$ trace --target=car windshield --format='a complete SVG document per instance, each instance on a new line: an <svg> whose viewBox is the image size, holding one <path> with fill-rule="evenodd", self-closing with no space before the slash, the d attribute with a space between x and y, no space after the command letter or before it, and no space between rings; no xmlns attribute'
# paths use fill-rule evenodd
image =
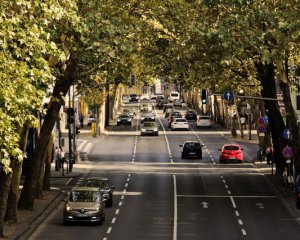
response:
<svg viewBox="0 0 300 240"><path fill-rule="evenodd" d="M128 109L124 109L123 112L130 112L130 110Z"/></svg>
<svg viewBox="0 0 300 240"><path fill-rule="evenodd" d="M153 122L154 123L150 122L145 122L143 125L143 127L154 127L157 125Z"/></svg>
<svg viewBox="0 0 300 240"><path fill-rule="evenodd" d="M182 115L178 112L174 112L173 111L172 116L179 116Z"/></svg>
<svg viewBox="0 0 300 240"><path fill-rule="evenodd" d="M70 201L73 202L95 202L100 200L100 193L95 191L72 191L70 195Z"/></svg>
<svg viewBox="0 0 300 240"><path fill-rule="evenodd" d="M96 187L102 189L109 189L109 185L107 181L103 180L94 179L90 179L86 181L84 185L84 186L89 187Z"/></svg>
<svg viewBox="0 0 300 240"><path fill-rule="evenodd" d="M153 117L153 114L151 113L147 113L143 114L143 117Z"/></svg>
<svg viewBox="0 0 300 240"><path fill-rule="evenodd" d="M173 97L177 97L179 95L176 93L172 93L171 96Z"/></svg>
<svg viewBox="0 0 300 240"><path fill-rule="evenodd" d="M225 145L224 150L237 150L240 148L237 146L229 145L231 146L226 146Z"/></svg>
<svg viewBox="0 0 300 240"><path fill-rule="evenodd" d="M125 115L120 115L120 118L129 118L129 116L124 114Z"/></svg>

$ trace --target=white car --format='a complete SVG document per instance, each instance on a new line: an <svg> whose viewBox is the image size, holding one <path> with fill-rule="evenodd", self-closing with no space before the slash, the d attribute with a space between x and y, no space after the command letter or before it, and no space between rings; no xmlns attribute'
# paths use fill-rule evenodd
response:
<svg viewBox="0 0 300 240"><path fill-rule="evenodd" d="M196 123L196 127L198 128L202 127L206 127L211 128L212 126L212 118L211 120L210 116L204 115L202 115L198 117Z"/></svg>
<svg viewBox="0 0 300 240"><path fill-rule="evenodd" d="M189 130L189 126L190 128L189 124L185 118L175 118L173 122L171 124L171 130L183 129L188 130Z"/></svg>

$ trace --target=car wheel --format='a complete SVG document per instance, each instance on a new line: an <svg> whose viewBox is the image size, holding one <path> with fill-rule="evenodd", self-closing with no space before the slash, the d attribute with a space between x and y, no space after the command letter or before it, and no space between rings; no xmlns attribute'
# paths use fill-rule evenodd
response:
<svg viewBox="0 0 300 240"><path fill-rule="evenodd" d="M63 221L63 225L68 226L70 225L70 222L69 222L64 219Z"/></svg>
<svg viewBox="0 0 300 240"><path fill-rule="evenodd" d="M221 163L225 163L223 162L225 161L220 159L219 162Z"/></svg>
<svg viewBox="0 0 300 240"><path fill-rule="evenodd" d="M185 159L185 156L182 152L181 154L181 158L184 159Z"/></svg>
<svg viewBox="0 0 300 240"><path fill-rule="evenodd" d="M117 123L117 127L118 126L121 124Z"/></svg>
<svg viewBox="0 0 300 240"><path fill-rule="evenodd" d="M155 136L158 136L160 134L156 133Z"/></svg>
<svg viewBox="0 0 300 240"><path fill-rule="evenodd" d="M300 198L298 198L297 197L296 202L297 209L300 209Z"/></svg>
<svg viewBox="0 0 300 240"><path fill-rule="evenodd" d="M201 159L202 159L202 155L199 155L198 158Z"/></svg>

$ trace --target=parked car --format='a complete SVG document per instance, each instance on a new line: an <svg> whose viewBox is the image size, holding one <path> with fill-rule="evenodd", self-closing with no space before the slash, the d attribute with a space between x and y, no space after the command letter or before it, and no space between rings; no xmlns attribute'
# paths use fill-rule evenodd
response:
<svg viewBox="0 0 300 240"><path fill-rule="evenodd" d="M88 116L88 120L87 125L90 126L92 125L92 123L96 122L96 118L94 114L92 114Z"/></svg>
<svg viewBox="0 0 300 240"><path fill-rule="evenodd" d="M123 108L122 114L128 115L133 118L134 117L134 113L129 109L125 108L124 110Z"/></svg>
<svg viewBox="0 0 300 240"><path fill-rule="evenodd" d="M172 111L174 112L171 112L168 118L169 123L169 127L171 127L171 123L173 122L175 118L182 118L182 114L181 113L177 111Z"/></svg>
<svg viewBox="0 0 300 240"><path fill-rule="evenodd" d="M237 161L242 163L244 159L243 154L243 148L241 148L241 146L237 144L224 144L222 148L220 150L219 148L220 154L220 155L219 159L220 163Z"/></svg>
<svg viewBox="0 0 300 240"><path fill-rule="evenodd" d="M175 130L180 129L189 130L189 126L190 128L189 124L185 118L175 118L175 119L171 124L171 130Z"/></svg>
<svg viewBox="0 0 300 240"><path fill-rule="evenodd" d="M65 201L65 205L63 211L63 221L65 225L75 222L87 222L92 223L97 222L101 224L105 221L105 214L104 210L105 206L105 199L101 195L99 188L95 187L73 187L69 195L69 199Z"/></svg>
<svg viewBox="0 0 300 240"><path fill-rule="evenodd" d="M121 114L117 119L117 126L119 126L123 124L132 125L132 117L131 119L130 115L126 114Z"/></svg>
<svg viewBox="0 0 300 240"><path fill-rule="evenodd" d="M129 102L138 102L139 100L139 96L138 98L137 94L130 94L129 97Z"/></svg>
<svg viewBox="0 0 300 240"><path fill-rule="evenodd" d="M196 121L197 120L197 116L196 112L192 110L188 110L187 112L186 110L185 117L186 120L191 120Z"/></svg>
<svg viewBox="0 0 300 240"><path fill-rule="evenodd" d="M109 179L108 178L98 177L92 177L85 179L81 184L81 186L90 187L95 187L99 188L102 198L106 200L104 204L108 207L112 207L113 203L113 189L115 189L115 187L110 185Z"/></svg>
<svg viewBox="0 0 300 240"><path fill-rule="evenodd" d="M299 174L296 178L295 185L296 201L296 205L299 210L300 208L300 176Z"/></svg>
<svg viewBox="0 0 300 240"><path fill-rule="evenodd" d="M200 147L204 146L197 141L185 141L183 145L180 145L181 149L181 157L182 159L190 157L196 157L200 159L202 159L202 148Z"/></svg>
<svg viewBox="0 0 300 240"><path fill-rule="evenodd" d="M211 128L212 126L212 118L211 120L210 116L206 115L202 115L200 116L199 116L197 120L196 125L197 128L202 127L206 127Z"/></svg>
<svg viewBox="0 0 300 240"><path fill-rule="evenodd" d="M155 117L153 113L148 111L146 113L146 111L142 113L141 118L141 123L148 121L155 121Z"/></svg>
<svg viewBox="0 0 300 240"><path fill-rule="evenodd" d="M141 136L146 135L151 135L158 136L158 127L156 123L157 122L151 121L146 121L142 123L140 127L141 132Z"/></svg>

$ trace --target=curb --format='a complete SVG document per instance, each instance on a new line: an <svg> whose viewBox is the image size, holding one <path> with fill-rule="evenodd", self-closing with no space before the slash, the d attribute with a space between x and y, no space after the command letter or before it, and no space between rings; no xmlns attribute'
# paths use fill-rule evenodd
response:
<svg viewBox="0 0 300 240"><path fill-rule="evenodd" d="M37 215L32 221L25 225L21 227L21 229L17 231L8 238L12 239L25 240L29 238L38 227L48 216L59 203L63 198L65 195L60 188L56 195L48 205L47 205L42 209L40 211Z"/></svg>

